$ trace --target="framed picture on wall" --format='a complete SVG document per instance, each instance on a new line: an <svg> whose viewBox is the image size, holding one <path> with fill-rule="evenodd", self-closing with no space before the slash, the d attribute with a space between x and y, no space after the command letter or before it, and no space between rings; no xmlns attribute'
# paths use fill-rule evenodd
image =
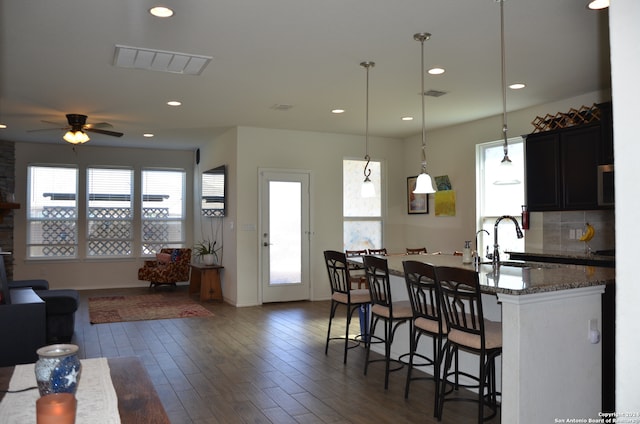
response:
<svg viewBox="0 0 640 424"><path fill-rule="evenodd" d="M417 176L413 176L411 177L407 177L407 208L408 214L429 214L428 194L417 194L413 193L416 185Z"/></svg>

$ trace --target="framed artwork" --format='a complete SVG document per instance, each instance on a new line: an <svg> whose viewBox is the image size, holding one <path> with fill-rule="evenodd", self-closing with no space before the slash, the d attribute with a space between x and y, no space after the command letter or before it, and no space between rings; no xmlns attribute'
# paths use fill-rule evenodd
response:
<svg viewBox="0 0 640 424"><path fill-rule="evenodd" d="M408 214L429 214L428 194L414 194L413 192L416 184L417 176L413 176L411 177L407 177L407 208Z"/></svg>

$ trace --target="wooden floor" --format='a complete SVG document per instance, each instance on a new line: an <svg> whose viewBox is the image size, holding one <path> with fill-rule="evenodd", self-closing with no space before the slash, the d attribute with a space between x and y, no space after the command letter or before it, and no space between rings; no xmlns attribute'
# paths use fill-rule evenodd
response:
<svg viewBox="0 0 640 424"><path fill-rule="evenodd" d="M331 342L328 356L323 353L329 314L329 301L268 304L255 307L238 308L219 302L201 302L216 315L206 318L191 318L90 325L86 299L97 296L148 293L147 288L82 291L80 307L76 315L76 329L73 342L79 345L81 358L132 356L140 357L147 369L172 423L413 423L435 423L433 416L433 381L419 381L412 383L409 400L403 399L406 370L391 373L389 390L383 388L383 363L370 364L368 375L363 375L364 349L359 347L349 351L347 365L342 362L342 341ZM474 423L476 418L477 405L467 402L445 404L443 423ZM334 319L334 335L344 334L345 319ZM184 285L174 292L176 296L188 296ZM359 332L357 319L352 323L353 333ZM488 422L498 423L499 417Z"/></svg>

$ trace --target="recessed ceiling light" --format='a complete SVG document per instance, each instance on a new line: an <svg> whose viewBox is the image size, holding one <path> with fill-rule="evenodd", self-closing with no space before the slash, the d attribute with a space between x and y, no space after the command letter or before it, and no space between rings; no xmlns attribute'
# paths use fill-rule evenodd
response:
<svg viewBox="0 0 640 424"><path fill-rule="evenodd" d="M157 6L150 9L149 13L156 17L164 18L169 17L171 17L174 13L172 9L162 6Z"/></svg>
<svg viewBox="0 0 640 424"><path fill-rule="evenodd" d="M428 70L427 72L432 75L440 75L444 73L445 73L445 69L437 67L436 67Z"/></svg>
<svg viewBox="0 0 640 424"><path fill-rule="evenodd" d="M406 117L402 117L401 120L404 121L412 121L414 118L411 116L404 116Z"/></svg>
<svg viewBox="0 0 640 424"><path fill-rule="evenodd" d="M336 114L341 114L345 112L345 110L343 109L335 109L331 110L331 113Z"/></svg>
<svg viewBox="0 0 640 424"><path fill-rule="evenodd" d="M589 2L588 7L590 9L595 10L599 10L603 9L608 8L610 4L610 0L593 0Z"/></svg>
<svg viewBox="0 0 640 424"><path fill-rule="evenodd" d="M154 134L150 133L144 133L143 136L147 138L155 137L154 136Z"/></svg>
<svg viewBox="0 0 640 424"><path fill-rule="evenodd" d="M0 129L6 129L7 127L7 125L5 124L1 124L0 122Z"/></svg>
<svg viewBox="0 0 640 424"><path fill-rule="evenodd" d="M509 85L509 88L514 90L518 90L526 87L527 86L523 83L516 83Z"/></svg>
<svg viewBox="0 0 640 424"><path fill-rule="evenodd" d="M179 101L173 100L174 101L169 101L168 100L167 105L172 106L180 106L183 104Z"/></svg>

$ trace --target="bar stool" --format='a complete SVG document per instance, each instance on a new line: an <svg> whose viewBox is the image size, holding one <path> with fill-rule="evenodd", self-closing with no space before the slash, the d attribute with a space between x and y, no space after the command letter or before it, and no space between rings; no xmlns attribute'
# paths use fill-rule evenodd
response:
<svg viewBox="0 0 640 424"><path fill-rule="evenodd" d="M502 324L484 319L478 273L472 270L449 267L436 267L436 279L441 297L441 310L449 330L444 349L445 354L442 383L440 388L437 419L441 420L444 402L459 400L467 401L472 400L478 402L478 424L495 416L498 408L495 369L495 360L502 352ZM479 355L478 375L473 375L456 369L450 371L452 359L459 349ZM477 400L466 397L455 397L458 387L478 388ZM464 385L457 382L460 375L475 381L476 385ZM484 418L484 408L486 404L493 412ZM450 390L446 390L448 385L452 386Z"/></svg>
<svg viewBox="0 0 640 424"><path fill-rule="evenodd" d="M354 312L360 309L361 306L368 305L371 301L369 290L363 289L352 290L351 285L351 278L346 256L343 252L333 251L325 251L324 255L331 287L331 305L330 316L325 347L325 356L328 352L329 340L343 339L339 337L331 338L331 326L338 306L343 305L347 307L346 324L346 331L344 339L344 354L343 363L347 363L347 355L348 349L356 347L360 344L358 339L349 338L349 328ZM349 341L358 342L349 347Z"/></svg>
<svg viewBox="0 0 640 424"><path fill-rule="evenodd" d="M405 280L413 313L413 329L411 339L411 348L405 388L405 398L408 398L411 381L433 379L435 383L434 410L434 416L437 416L439 396L440 376L440 370L442 355L443 341L447 333L446 323L441 313L441 301L435 274L435 266L417 261L408 260L403 262ZM422 336L430 337L432 341L432 354L431 358L422 354L416 353L419 342ZM413 366L433 366L433 376L429 377L424 374L417 376L412 376ZM416 364L415 357L421 358L421 363Z"/></svg>
<svg viewBox="0 0 640 424"><path fill-rule="evenodd" d="M372 303L371 310L371 324L369 334L369 338L375 338L375 327L381 319L384 324L384 335L381 339L385 346L385 354L383 359L370 360L371 341L367 345L364 374L367 374L369 363L381 361L385 361L385 391L388 387L389 373L403 368L402 356L394 361L399 365L391 370L391 348L396 330L401 324L408 323L411 335L413 324L413 314L409 301L393 301L387 261L386 259L367 255L364 259L365 270L369 284L369 289Z"/></svg>
<svg viewBox="0 0 640 424"><path fill-rule="evenodd" d="M359 289L363 288L368 289L367 280L366 275L364 271L364 265L359 266L350 262L348 263L351 273L350 271L351 280L352 284L357 284L357 288ZM361 257L362 258L367 254L367 250L345 250L345 254L347 258Z"/></svg>

